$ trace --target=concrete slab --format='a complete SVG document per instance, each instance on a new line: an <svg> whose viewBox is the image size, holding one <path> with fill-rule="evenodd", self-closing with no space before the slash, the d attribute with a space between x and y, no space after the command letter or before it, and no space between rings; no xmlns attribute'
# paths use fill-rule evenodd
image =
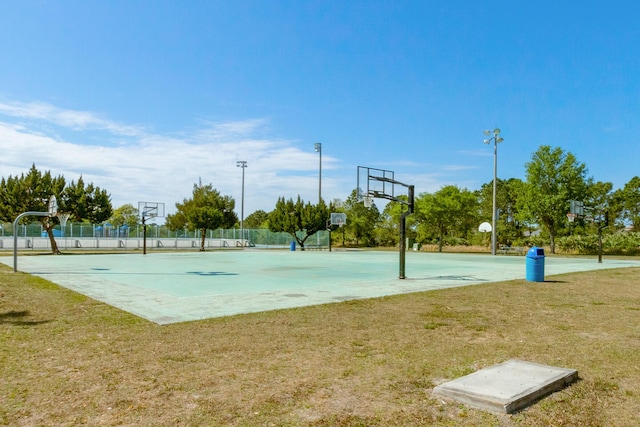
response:
<svg viewBox="0 0 640 427"><path fill-rule="evenodd" d="M476 408L503 413L512 413L528 406L538 400L565 387L578 379L578 370L555 367L513 359L504 363L480 370L474 373L440 385L434 388L433 393L440 396L451 398Z"/></svg>

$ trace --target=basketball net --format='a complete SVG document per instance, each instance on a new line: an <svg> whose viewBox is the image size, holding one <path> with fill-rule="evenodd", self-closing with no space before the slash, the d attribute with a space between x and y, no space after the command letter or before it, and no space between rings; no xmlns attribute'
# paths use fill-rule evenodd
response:
<svg viewBox="0 0 640 427"><path fill-rule="evenodd" d="M573 223L575 220L577 216L577 215L572 213L568 213L567 216L567 217L569 221L569 222Z"/></svg>
<svg viewBox="0 0 640 427"><path fill-rule="evenodd" d="M66 227L66 224L71 214L69 213L58 213L56 216L59 218L61 227L64 228Z"/></svg>
<svg viewBox="0 0 640 427"><path fill-rule="evenodd" d="M372 206L373 201L373 197L368 195L364 195L366 196L363 196L363 200L364 206L368 208Z"/></svg>

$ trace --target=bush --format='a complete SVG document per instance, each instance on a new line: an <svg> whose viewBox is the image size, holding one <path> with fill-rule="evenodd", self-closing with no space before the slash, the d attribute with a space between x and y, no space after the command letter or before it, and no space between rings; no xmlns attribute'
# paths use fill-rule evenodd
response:
<svg viewBox="0 0 640 427"><path fill-rule="evenodd" d="M549 242L548 238L540 236L531 236L519 239L513 242L513 246L528 247L534 247L532 246L543 247L548 246Z"/></svg>
<svg viewBox="0 0 640 427"><path fill-rule="evenodd" d="M611 255L640 255L640 233L616 233L614 234L608 234L603 236L603 253ZM589 235L579 235L567 236L556 239L556 244L559 251L567 253L588 254L598 254L598 239L597 235L591 234Z"/></svg>
<svg viewBox="0 0 640 427"><path fill-rule="evenodd" d="M640 233L635 232L633 233L618 233L610 235L607 235L603 241L603 250L608 254L631 255L640 255Z"/></svg>
<svg viewBox="0 0 640 427"><path fill-rule="evenodd" d="M466 239L457 237L445 237L444 241L444 245L447 246L467 246L470 244L469 243Z"/></svg>

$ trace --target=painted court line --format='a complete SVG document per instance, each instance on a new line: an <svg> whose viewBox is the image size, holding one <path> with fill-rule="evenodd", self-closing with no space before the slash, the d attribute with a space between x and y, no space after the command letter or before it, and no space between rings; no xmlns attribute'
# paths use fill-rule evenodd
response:
<svg viewBox="0 0 640 427"><path fill-rule="evenodd" d="M362 251L300 252L264 250L202 252L156 252L148 254L65 255L61 256L21 256L18 260L18 270L42 277L55 283L159 324L164 324L247 313L423 291L515 279L524 279L526 257L407 252L405 280L398 279L399 256L397 252ZM545 261L545 276L564 273L609 268L640 266L640 261L606 260L600 265L593 259L547 257ZM2 256L0 262L13 266L13 258Z"/></svg>

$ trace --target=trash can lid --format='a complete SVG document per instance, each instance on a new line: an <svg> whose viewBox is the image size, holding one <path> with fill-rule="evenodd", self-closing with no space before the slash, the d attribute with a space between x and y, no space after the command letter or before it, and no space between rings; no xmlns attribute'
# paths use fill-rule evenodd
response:
<svg viewBox="0 0 640 427"><path fill-rule="evenodd" d="M527 258L533 258L535 259L540 258L544 258L545 256L544 252L544 248L534 246L532 247L531 247L527 253Z"/></svg>

